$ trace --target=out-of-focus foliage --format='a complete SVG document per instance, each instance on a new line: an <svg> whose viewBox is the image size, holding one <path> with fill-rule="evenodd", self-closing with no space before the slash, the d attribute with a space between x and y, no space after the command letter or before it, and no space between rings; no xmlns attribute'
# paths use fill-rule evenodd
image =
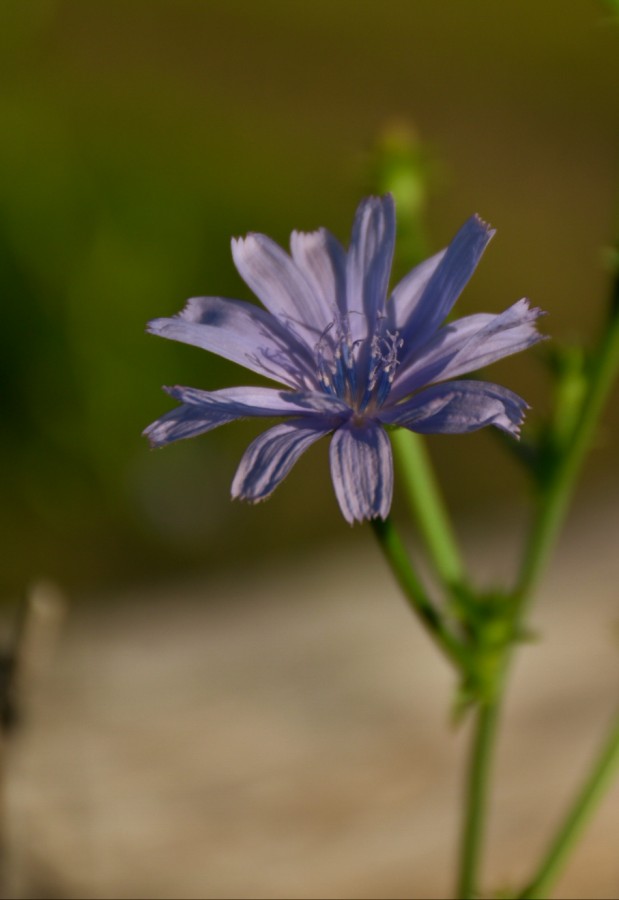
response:
<svg viewBox="0 0 619 900"><path fill-rule="evenodd" d="M0 465L4 474L0 520L2 590L18 590L29 578L48 573L79 584L153 575L175 563L209 562L282 548L282 542L346 534L331 495L323 450L314 450L269 504L253 509L228 502L228 485L253 426L243 423L158 453L149 453L139 431L170 406L159 385L182 382L210 389L241 381L244 373L204 353L143 335L146 320L178 311L188 296L207 293L250 298L232 265L228 239L249 230L266 231L284 244L291 229L327 225L345 241L355 205L376 174L376 147L388 149L399 178L411 179L405 147L398 158L396 120L419 137L417 202L427 206L424 172L434 172L428 234L403 233L400 264L441 246L475 209L498 226L499 236L459 308L499 310L526 292L552 313L552 331L572 334L597 322L605 277L596 254L608 235L619 133L615 110L619 63L615 36L599 25L604 12L594 3L443 4L389 0L380 6L356 0L338 2L138 0L117 3L98 0L4 0L0 13L0 275L2 282ZM492 440L482 437L432 444L445 477L459 503L495 490L507 476ZM500 380L542 404L543 387L529 360L507 363ZM491 461L470 475L477 487L468 491L459 473L482 452Z"/></svg>

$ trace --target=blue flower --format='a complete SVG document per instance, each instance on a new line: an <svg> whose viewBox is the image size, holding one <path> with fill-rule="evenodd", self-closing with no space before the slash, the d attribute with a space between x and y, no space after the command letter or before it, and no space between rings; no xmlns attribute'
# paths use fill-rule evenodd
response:
<svg viewBox="0 0 619 900"><path fill-rule="evenodd" d="M389 293L388 289L395 237L395 214L392 196L364 198L357 210L348 252L327 229L291 235L291 256L263 234L252 234L232 242L233 258L240 275L265 306L215 297L193 298L176 317L154 319L147 327L151 333L201 347L285 386L281 387L238 387L212 391L176 386L165 390L182 404L151 424L144 432L154 447L200 434L233 420L249 417L279 417L285 420L256 437L244 454L232 483L232 496L254 502L268 498L306 450L321 437L331 434L330 463L333 485L343 515L349 523L388 515L392 501L393 467L391 447L385 426L401 426L420 433L467 433L491 424L517 437L527 404L509 389L489 382L456 378L534 344L542 338L535 326L540 313L523 298L500 314L479 313L444 324L447 317L495 232L476 215L467 220L447 248L417 266Z"/></svg>

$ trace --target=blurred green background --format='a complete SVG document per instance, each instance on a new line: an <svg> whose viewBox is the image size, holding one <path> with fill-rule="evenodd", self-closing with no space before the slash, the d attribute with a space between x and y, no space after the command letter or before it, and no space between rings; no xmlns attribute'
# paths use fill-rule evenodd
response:
<svg viewBox="0 0 619 900"><path fill-rule="evenodd" d="M231 262L229 238L254 229L285 243L291 230L326 226L347 241L356 203L373 185L375 149L391 129L405 128L419 137L428 160L427 252L439 249L474 210L498 227L498 235L459 304L459 312L499 311L525 294L550 312L544 328L558 339L588 341L602 320L607 278L601 248L611 240L619 151L619 41L608 6L596 1L388 0L260 0L3 0L0 12L0 260L3 298L0 336L2 501L0 506L1 596L9 596L43 574L75 588L107 587L125 580L147 581L186 567L217 566L283 553L306 542L354 538L337 510L328 475L326 441L310 452L268 503L254 508L229 501L229 485L243 449L262 424L238 423L201 438L151 453L139 432L171 405L159 385L178 383L213 389L255 378L201 351L144 335L146 320L179 311L187 297L206 293L250 299ZM466 513L518 503L525 483L490 434L430 441L451 506ZM495 366L491 377L519 391L533 404L532 421L548 404L548 379L534 353ZM588 475L613 474L619 425L616 403L607 416L608 428Z"/></svg>

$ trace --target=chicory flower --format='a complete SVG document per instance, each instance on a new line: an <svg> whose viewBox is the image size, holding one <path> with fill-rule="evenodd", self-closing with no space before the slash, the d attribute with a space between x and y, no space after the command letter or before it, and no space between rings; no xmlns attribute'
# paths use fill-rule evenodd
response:
<svg viewBox="0 0 619 900"><path fill-rule="evenodd" d="M252 233L232 242L232 254L239 273L264 306L216 297L192 298L178 316L154 319L147 327L151 333L201 347L272 380L285 387L237 387L213 391L177 386L164 389L182 404L151 424L144 432L154 447L192 437L234 420L249 417L281 418L285 421L263 432L245 451L232 484L232 496L254 502L267 498L311 445L329 434L331 477L341 510L348 523L389 515L393 489L392 451L386 428L397 425L420 433L467 433L491 424L517 437L528 404L509 389L489 382L457 377L529 347L542 339L535 325L540 312L521 299L500 314L481 313L444 323L495 231L475 215L464 224L447 248L412 269L392 291L388 290L395 238L395 209L391 195L365 198L357 209L348 252L327 229L291 235L290 256L267 236Z"/></svg>

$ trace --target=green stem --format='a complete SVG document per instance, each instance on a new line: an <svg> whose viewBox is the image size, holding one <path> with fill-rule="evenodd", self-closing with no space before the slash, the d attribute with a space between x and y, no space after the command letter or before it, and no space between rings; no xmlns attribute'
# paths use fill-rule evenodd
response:
<svg viewBox="0 0 619 900"><path fill-rule="evenodd" d="M565 865L567 857L595 809L604 792L619 769L619 712L613 722L607 739L589 777L582 788L550 847L537 873L529 885L519 896L523 900L542 900L547 897L552 885Z"/></svg>
<svg viewBox="0 0 619 900"><path fill-rule="evenodd" d="M407 498L418 528L426 546L436 571L443 585L451 590L465 581L465 572L458 548L425 445L423 437L401 427L393 432L392 439L399 465L403 475Z"/></svg>
<svg viewBox="0 0 619 900"><path fill-rule="evenodd" d="M400 538L390 518L384 520L374 519L371 523L383 551L410 605L420 618L425 628L443 651L457 667L463 671L467 671L469 664L469 657L466 649L457 637L447 628L440 612L431 602L427 596L424 588L411 565L409 558Z"/></svg>
<svg viewBox="0 0 619 900"><path fill-rule="evenodd" d="M566 513L576 478L593 435L594 429L619 368L619 316L618 310L619 278L613 282L612 304L614 312L601 338L586 398L571 438L549 484L540 495L537 514L526 549L514 597L512 616L512 633L519 632L536 583L551 552ZM478 889L478 873L485 820L489 779L497 729L513 648L509 644L505 649L497 677L493 703L480 709L470 765L459 883L462 897L474 897ZM568 822L569 847L577 833ZM561 842L560 857L565 853Z"/></svg>
<svg viewBox="0 0 619 900"><path fill-rule="evenodd" d="M575 481L593 434L594 430L619 368L619 314L615 312L604 331L596 357L595 367L591 375L589 387L580 415L571 438L549 484L543 492L537 519L531 533L524 558L518 585L519 609L525 606L532 589L553 547L556 537L565 517ZM619 278L614 284L614 292L618 292Z"/></svg>
<svg viewBox="0 0 619 900"><path fill-rule="evenodd" d="M469 900L478 896L478 874L483 843L489 786L489 773L492 760L492 749L498 721L498 704L491 702L478 708L474 737L469 766L465 804L466 814L461 846L460 867L457 896L463 900Z"/></svg>

